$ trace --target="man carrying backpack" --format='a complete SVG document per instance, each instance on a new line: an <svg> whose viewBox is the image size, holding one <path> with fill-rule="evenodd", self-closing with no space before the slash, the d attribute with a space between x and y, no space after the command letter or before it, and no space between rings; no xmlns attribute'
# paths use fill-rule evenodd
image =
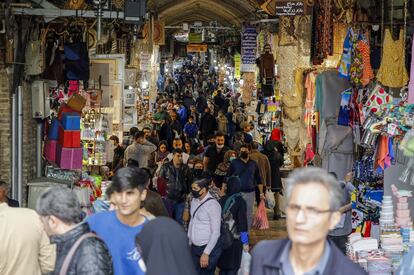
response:
<svg viewBox="0 0 414 275"><path fill-rule="evenodd" d="M217 200L212 197L208 190L210 180L203 179L192 183L191 190L194 198L191 203L191 211L190 209L191 218L189 226L188 235L190 241L193 260L198 274L203 275L214 275L216 268L222 249L219 240L220 236L221 218L221 207Z"/></svg>

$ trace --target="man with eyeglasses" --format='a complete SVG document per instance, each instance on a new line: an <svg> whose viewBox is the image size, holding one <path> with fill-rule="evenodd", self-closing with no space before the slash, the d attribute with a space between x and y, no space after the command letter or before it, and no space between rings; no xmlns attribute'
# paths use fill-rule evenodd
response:
<svg viewBox="0 0 414 275"><path fill-rule="evenodd" d="M267 241L260 242L253 250L250 274L285 275L350 275L367 274L363 269L349 260L332 242L327 240L328 232L335 228L341 217L339 210L342 204L343 191L337 180L325 170L317 168L296 169L289 177L286 184L286 219L288 239Z"/></svg>

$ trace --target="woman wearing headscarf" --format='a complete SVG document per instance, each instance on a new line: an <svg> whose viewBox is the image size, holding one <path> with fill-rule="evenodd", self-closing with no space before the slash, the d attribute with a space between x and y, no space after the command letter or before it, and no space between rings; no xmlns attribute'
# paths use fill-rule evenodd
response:
<svg viewBox="0 0 414 275"><path fill-rule="evenodd" d="M243 248L247 252L249 249L249 245L246 204L241 194L241 185L239 177L229 177L227 180L227 187L226 194L220 201L222 208L222 212L223 222L227 224L229 229L233 235L233 244L228 248L223 250L218 263L218 267L220 268L220 275L236 275L240 267Z"/></svg>
<svg viewBox="0 0 414 275"><path fill-rule="evenodd" d="M136 238L136 244L146 266L146 275L180 275L184 274L192 275L196 275L196 272L193 263L187 236L183 228L176 222L169 218L161 217L148 222L143 228Z"/></svg>
<svg viewBox="0 0 414 275"><path fill-rule="evenodd" d="M271 169L271 189L274 193L276 203L274 209L274 219L277 220L281 218L281 211L279 207L279 196L282 192L283 186L282 186L280 169L283 165L284 161L284 149L283 145L281 141L281 137L280 130L276 131L275 132L276 128L272 132L272 136L270 140L265 144L263 153L268 157L270 163Z"/></svg>
<svg viewBox="0 0 414 275"><path fill-rule="evenodd" d="M236 151L232 150L228 150L224 155L223 162L220 163L217 167L213 175L213 180L215 184L218 188L222 188L223 184L225 181L225 177L227 176L227 172L230 166L232 160L236 159L237 155Z"/></svg>

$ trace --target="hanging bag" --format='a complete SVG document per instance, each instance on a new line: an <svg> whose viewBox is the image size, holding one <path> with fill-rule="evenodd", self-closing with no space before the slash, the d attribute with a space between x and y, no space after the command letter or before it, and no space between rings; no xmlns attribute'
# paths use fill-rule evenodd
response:
<svg viewBox="0 0 414 275"><path fill-rule="evenodd" d="M27 43L25 55L25 69L26 75L30 76L35 75L40 75L44 71L45 67L45 42L47 31L47 29L38 30L38 26L37 29L33 30L32 33L31 40Z"/></svg>

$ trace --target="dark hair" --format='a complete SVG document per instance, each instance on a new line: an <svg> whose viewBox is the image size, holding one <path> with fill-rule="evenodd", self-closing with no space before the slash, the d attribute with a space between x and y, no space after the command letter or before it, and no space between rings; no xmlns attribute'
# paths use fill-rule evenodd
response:
<svg viewBox="0 0 414 275"><path fill-rule="evenodd" d="M139 162L137 160L130 158L127 160L127 165L128 167L132 167L139 168Z"/></svg>
<svg viewBox="0 0 414 275"><path fill-rule="evenodd" d="M119 143L119 138L117 136L113 135L108 139L111 140L112 140L116 142L117 143Z"/></svg>
<svg viewBox="0 0 414 275"><path fill-rule="evenodd" d="M178 154L182 154L183 153L182 149L176 148L178 149L173 149L172 153L173 155Z"/></svg>
<svg viewBox="0 0 414 275"><path fill-rule="evenodd" d="M150 130L151 132L151 128L147 126L145 126L142 131L146 130Z"/></svg>
<svg viewBox="0 0 414 275"><path fill-rule="evenodd" d="M240 150L242 148L247 148L250 152L251 150L251 146L248 144L244 143L240 146Z"/></svg>
<svg viewBox="0 0 414 275"><path fill-rule="evenodd" d="M158 147L159 148L162 146L160 145L165 145L167 148L168 150L168 145L167 141L163 140L159 142Z"/></svg>
<svg viewBox="0 0 414 275"><path fill-rule="evenodd" d="M259 143L255 141L253 141L250 146L251 146L251 149L257 150L259 147Z"/></svg>
<svg viewBox="0 0 414 275"><path fill-rule="evenodd" d="M225 137L225 134L221 131L217 131L215 135L215 137Z"/></svg>
<svg viewBox="0 0 414 275"><path fill-rule="evenodd" d="M201 188L199 189L206 188L208 191L208 188L211 182L211 179L209 178L202 178L204 179L200 179L193 182L195 184L199 186Z"/></svg>
<svg viewBox="0 0 414 275"><path fill-rule="evenodd" d="M138 128L136 127L131 127L129 131L130 136L133 136L134 137L136 132L138 132Z"/></svg>
<svg viewBox="0 0 414 275"><path fill-rule="evenodd" d="M195 116L191 115L187 118L190 119L194 119L194 117Z"/></svg>
<svg viewBox="0 0 414 275"><path fill-rule="evenodd" d="M141 193L145 189L148 183L149 177L147 172L142 169L134 167L125 167L118 170L115 175L112 179L111 189L115 192L121 192L129 189L133 189L137 188Z"/></svg>
<svg viewBox="0 0 414 275"><path fill-rule="evenodd" d="M139 138L145 137L144 136L144 132L142 131L137 131L135 134L134 139L135 137L135 140Z"/></svg>

